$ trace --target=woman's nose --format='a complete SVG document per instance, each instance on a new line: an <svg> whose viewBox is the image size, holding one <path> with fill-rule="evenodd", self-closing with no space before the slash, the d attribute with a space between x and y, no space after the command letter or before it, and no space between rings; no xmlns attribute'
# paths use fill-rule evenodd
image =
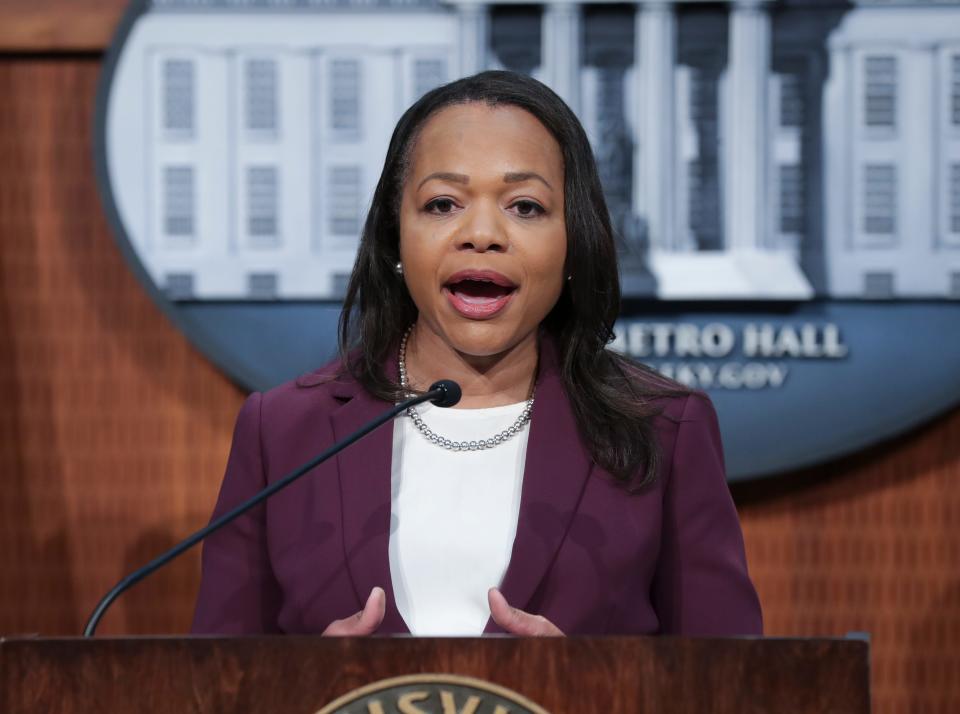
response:
<svg viewBox="0 0 960 714"><path fill-rule="evenodd" d="M480 252L493 251L501 252L507 250L508 238L500 223L499 209L495 207L487 207L480 205L474 205L468 211L466 219L456 237L456 249L461 250L471 250Z"/></svg>

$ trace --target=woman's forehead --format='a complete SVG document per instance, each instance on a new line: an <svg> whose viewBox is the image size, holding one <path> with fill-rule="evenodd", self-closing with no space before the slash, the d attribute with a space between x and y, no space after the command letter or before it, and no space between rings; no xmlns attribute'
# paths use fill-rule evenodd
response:
<svg viewBox="0 0 960 714"><path fill-rule="evenodd" d="M551 174L555 180L562 176L563 160L559 145L552 135L534 115L523 109L510 105L491 106L483 103L476 102L445 107L429 118L421 130L411 155L412 177L438 172L463 172L488 169L493 172L506 173L524 171Z"/></svg>

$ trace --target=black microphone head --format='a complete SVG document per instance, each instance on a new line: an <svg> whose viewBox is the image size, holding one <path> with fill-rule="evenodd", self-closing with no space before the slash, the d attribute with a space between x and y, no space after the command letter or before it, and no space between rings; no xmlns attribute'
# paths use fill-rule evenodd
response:
<svg viewBox="0 0 960 714"><path fill-rule="evenodd" d="M431 385L429 391L443 390L443 394L430 400L432 404L442 407L451 407L455 405L460 401L462 394L461 388L455 381L449 380L439 380Z"/></svg>

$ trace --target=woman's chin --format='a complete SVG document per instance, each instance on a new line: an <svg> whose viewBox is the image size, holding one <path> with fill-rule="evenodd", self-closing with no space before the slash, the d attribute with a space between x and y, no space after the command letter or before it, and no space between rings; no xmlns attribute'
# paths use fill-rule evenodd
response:
<svg viewBox="0 0 960 714"><path fill-rule="evenodd" d="M530 340L535 349L536 328L526 330L512 322L497 320L474 320L465 318L444 321L443 328L445 341L458 353L467 357L483 358L497 356L523 345L526 340Z"/></svg>

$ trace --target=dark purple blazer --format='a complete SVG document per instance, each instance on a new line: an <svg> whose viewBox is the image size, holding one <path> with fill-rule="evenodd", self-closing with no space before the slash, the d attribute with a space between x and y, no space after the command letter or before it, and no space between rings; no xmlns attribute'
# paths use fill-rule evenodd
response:
<svg viewBox="0 0 960 714"><path fill-rule="evenodd" d="M655 424L663 459L656 484L637 494L629 494L589 458L562 386L554 346L544 339L528 444L516 538L501 590L512 605L547 618L567 634L760 635L762 631L760 604L748 575L739 521L727 487L717 417L704 394L667 399ZM358 612L374 585L387 591L386 614L378 634L409 633L394 600L388 557L391 511L392 429L386 424L210 538L203 547L201 584L193 626L195 633L321 633L332 621ZM332 381L336 363L289 383L249 397L241 409L215 515L219 515L389 408L348 378ZM502 631L490 620L484 632Z"/></svg>

